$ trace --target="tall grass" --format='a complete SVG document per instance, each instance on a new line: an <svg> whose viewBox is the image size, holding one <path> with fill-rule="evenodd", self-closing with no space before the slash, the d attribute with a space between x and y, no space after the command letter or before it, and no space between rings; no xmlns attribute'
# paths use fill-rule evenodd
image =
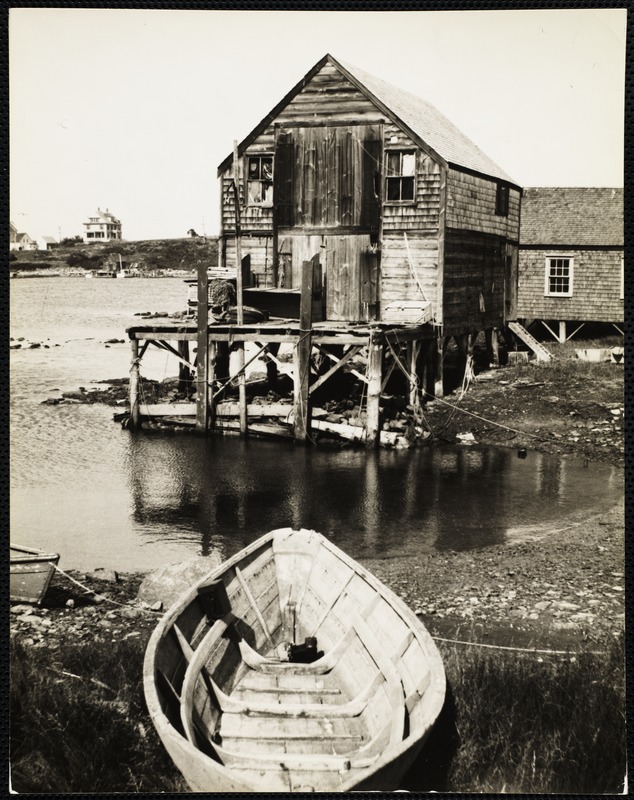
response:
<svg viewBox="0 0 634 800"><path fill-rule="evenodd" d="M75 793L80 792L122 792L182 791L185 787L165 753L151 724L145 705L142 689L142 664L145 641L139 639L89 646L67 645L59 655L45 649L27 649L18 644L12 647L10 700L11 714L11 772L13 789L20 793L37 792Z"/></svg>
<svg viewBox="0 0 634 800"><path fill-rule="evenodd" d="M610 642L604 655L581 653L574 657L546 656L441 645L449 687L445 707L424 751L400 788L467 793L621 793L625 771L625 697L623 641ZM187 788L161 745L146 712L142 689L142 663L146 636L111 643L65 644L57 652L14 645L11 654L11 747L12 787L20 793L183 792Z"/></svg>
<svg viewBox="0 0 634 800"><path fill-rule="evenodd" d="M570 657L543 656L509 652L459 648L444 648L443 655L450 693L440 724L433 733L418 770L420 777L427 767L427 778L409 776L420 788L462 792L550 794L555 793L622 793L626 767L625 685L623 641L607 642L605 655L594 655L589 652ZM439 775L439 761L444 767Z"/></svg>

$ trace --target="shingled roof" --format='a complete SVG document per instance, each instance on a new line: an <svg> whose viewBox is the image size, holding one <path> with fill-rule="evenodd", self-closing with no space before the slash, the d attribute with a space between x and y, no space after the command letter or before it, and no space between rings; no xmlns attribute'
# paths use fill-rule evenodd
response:
<svg viewBox="0 0 634 800"><path fill-rule="evenodd" d="M520 245L623 246L623 188L584 188L534 187L524 189L521 211Z"/></svg>
<svg viewBox="0 0 634 800"><path fill-rule="evenodd" d="M480 173L514 183L512 179L446 117L430 103L419 97L384 81L354 66L330 57L333 64L345 70L361 90L372 100L377 100L384 106L387 113L401 121L420 142L429 146L450 165L467 168Z"/></svg>
<svg viewBox="0 0 634 800"><path fill-rule="evenodd" d="M329 54L323 57L248 136L239 144L238 151L241 155L249 145L276 117L328 62L347 78L372 102L385 114L402 127L420 145L431 150L448 165L466 169L502 180L517 186L516 182L499 167L449 120L431 104L419 97L392 85L354 66L338 60ZM219 175L231 164L233 156L229 155L218 168Z"/></svg>

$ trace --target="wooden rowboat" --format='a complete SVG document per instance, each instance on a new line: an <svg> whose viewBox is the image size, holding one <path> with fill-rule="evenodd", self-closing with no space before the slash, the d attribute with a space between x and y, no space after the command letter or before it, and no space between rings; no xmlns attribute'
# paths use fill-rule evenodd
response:
<svg viewBox="0 0 634 800"><path fill-rule="evenodd" d="M205 577L175 603L152 634L145 657L144 686L149 713L168 752L193 792L237 792L393 790L418 754L444 703L445 677L440 655L424 626L394 593L320 534L306 530L279 529L266 534Z"/></svg>
<svg viewBox="0 0 634 800"><path fill-rule="evenodd" d="M60 557L58 553L48 553L18 545L10 544L10 601L40 604L51 582L55 569Z"/></svg>

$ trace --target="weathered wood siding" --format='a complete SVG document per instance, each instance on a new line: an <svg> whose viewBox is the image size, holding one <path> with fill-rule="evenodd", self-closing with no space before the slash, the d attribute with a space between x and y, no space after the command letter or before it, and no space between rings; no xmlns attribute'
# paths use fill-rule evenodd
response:
<svg viewBox="0 0 634 800"><path fill-rule="evenodd" d="M506 243L502 237L474 231L447 230L445 237L445 250L443 292L443 330L445 336L476 332L503 324L505 317L504 309L505 297L505 275L507 264Z"/></svg>
<svg viewBox="0 0 634 800"><path fill-rule="evenodd" d="M380 298L381 309L396 301L431 301L436 319L442 316L441 299L439 292L439 248L441 197L441 166L392 122L384 126L385 154L392 150L414 150L416 154L416 168L415 201L411 203L385 201L385 160L383 168L382 238L381 243Z"/></svg>
<svg viewBox="0 0 634 800"><path fill-rule="evenodd" d="M548 249L520 249L519 266L518 316L522 318L573 321L591 321L624 322L624 301L621 296L623 249L577 250L570 248L552 248ZM546 257L557 256L573 258L573 278L572 297L545 296Z"/></svg>
<svg viewBox="0 0 634 800"><path fill-rule="evenodd" d="M383 201L383 232L419 231L424 233L437 232L439 227L440 183L441 167L432 157L424 152L405 134L394 123L384 125L384 140L386 153L392 150L414 150L416 154L416 186L414 203L392 202ZM385 194L385 185L382 190Z"/></svg>
<svg viewBox="0 0 634 800"><path fill-rule="evenodd" d="M359 232L373 229L378 233L379 218L378 185L381 163L381 125L358 125L283 127L278 132L275 161L276 176L275 185L276 224L280 235L291 229L349 229Z"/></svg>
<svg viewBox="0 0 634 800"><path fill-rule="evenodd" d="M384 116L376 106L372 103L332 65L328 62L250 145L245 152L245 158L251 155L274 154L276 145L276 125L293 127L300 123L314 124L321 121L324 125L346 123L357 125L360 121L364 124L383 122ZM235 218L231 170L231 166L221 177L222 193L222 234L228 234L234 231ZM243 207L242 226L245 231L256 230L273 230L273 208Z"/></svg>
<svg viewBox="0 0 634 800"><path fill-rule="evenodd" d="M256 286L270 288L274 286L274 261L273 238L271 234L258 236L252 235L243 236L241 242L243 259L247 254L251 256L250 268L255 277ZM235 237L226 237L224 244L224 262L230 269L235 269Z"/></svg>
<svg viewBox="0 0 634 800"><path fill-rule="evenodd" d="M276 121L285 124L310 121L331 122L380 122L384 117L380 110L369 100L331 64L327 63L302 90L279 114Z"/></svg>
<svg viewBox="0 0 634 800"><path fill-rule="evenodd" d="M447 183L447 228L476 231L501 236L515 242L519 242L520 206L520 192L513 187L509 187L509 215L496 215L496 207L497 181L492 178L485 178L454 169L449 169Z"/></svg>
<svg viewBox="0 0 634 800"><path fill-rule="evenodd" d="M440 302L438 278L438 263L439 257L437 233L412 232L408 231L407 237L411 259L411 266L403 233L391 232L383 235L381 254L381 308L397 300L431 301L434 310L438 316Z"/></svg>

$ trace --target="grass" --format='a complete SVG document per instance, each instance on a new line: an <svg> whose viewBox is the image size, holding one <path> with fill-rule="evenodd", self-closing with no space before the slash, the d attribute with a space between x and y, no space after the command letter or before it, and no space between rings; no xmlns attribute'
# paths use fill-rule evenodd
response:
<svg viewBox="0 0 634 800"><path fill-rule="evenodd" d="M155 733L145 707L142 689L142 666L145 638L140 637L115 643L102 643L89 646L67 645L53 653L45 648L28 650L19 644L12 646L10 702L12 788L20 793L38 792L75 793L182 791L185 787L165 753Z"/></svg>
<svg viewBox="0 0 634 800"><path fill-rule="evenodd" d="M420 759L407 777L403 788L421 791L508 793L621 793L625 768L625 702L623 641L610 642L605 656L582 652L575 657L556 657L446 646L442 649L449 687L447 702ZM45 648L26 648L14 642L11 655L11 756L13 789L21 793L138 792L179 792L187 789L160 744L145 708L141 678L145 635L115 643L67 644L53 652Z"/></svg>
<svg viewBox="0 0 634 800"><path fill-rule="evenodd" d="M428 779L416 787L442 791L527 794L622 793L626 767L625 686L623 640L607 642L605 655L595 655L589 652L567 657L530 654L449 647L442 650L449 687L449 697L439 724L432 734L421 765L431 770Z"/></svg>

